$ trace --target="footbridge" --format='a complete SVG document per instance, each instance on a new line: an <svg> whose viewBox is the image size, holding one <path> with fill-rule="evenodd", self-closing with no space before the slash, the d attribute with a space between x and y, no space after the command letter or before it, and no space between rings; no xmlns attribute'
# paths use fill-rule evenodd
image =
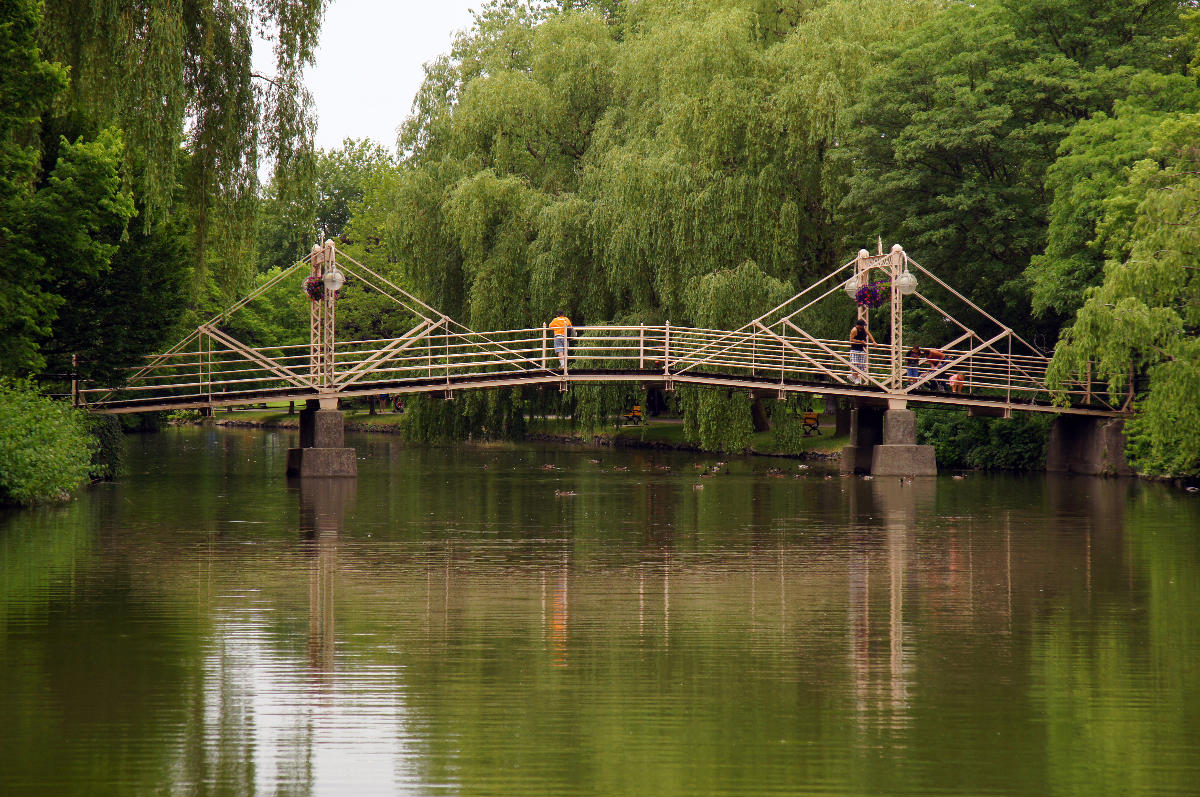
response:
<svg viewBox="0 0 1200 797"><path fill-rule="evenodd" d="M329 242L197 328L170 349L125 372L118 385L74 384L75 403L103 413L215 408L282 400L306 402L301 417L301 449L344 449L338 403L341 398L387 394L434 394L450 397L456 391L542 384L566 391L575 382L621 382L672 389L679 384L745 391L782 398L794 393L851 399L855 405L851 445L843 455L847 468L877 472L929 473L936 469L931 448L916 445L910 402L966 407L976 414L1009 415L1013 412L1047 412L1101 424L1124 417L1129 404L1114 405L1085 378L1070 388L1052 393L1045 382L1049 358L910 258L899 245L871 256L866 250L792 298L733 331L670 324L592 325L576 328L563 367L548 327L479 331L456 322ZM232 315L273 290L289 288L299 277L309 304L309 341L292 345L249 345L229 331ZM367 340L337 340L336 313L340 296L351 279L392 299L412 325L399 337ZM887 328L874 331L879 341L856 363L849 341L811 335L803 324L805 313L828 301L839 301L865 321L886 315ZM937 360L905 358L904 301L924 303L946 321L948 339L922 345L941 353ZM290 467L299 473L353 471L353 455L307 454L300 449ZM971 326L958 320L916 287L926 282L977 316Z"/></svg>

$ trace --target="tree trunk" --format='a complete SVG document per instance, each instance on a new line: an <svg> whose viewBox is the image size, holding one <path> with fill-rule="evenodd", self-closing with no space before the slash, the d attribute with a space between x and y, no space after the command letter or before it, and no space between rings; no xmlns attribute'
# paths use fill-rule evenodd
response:
<svg viewBox="0 0 1200 797"><path fill-rule="evenodd" d="M752 402L751 410L753 427L755 432L763 432L770 430L770 424L765 404L766 400L764 397L755 397Z"/></svg>

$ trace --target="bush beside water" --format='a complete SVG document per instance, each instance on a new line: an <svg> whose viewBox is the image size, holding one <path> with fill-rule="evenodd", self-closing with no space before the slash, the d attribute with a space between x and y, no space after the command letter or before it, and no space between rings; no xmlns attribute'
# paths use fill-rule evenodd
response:
<svg viewBox="0 0 1200 797"><path fill-rule="evenodd" d="M67 500L72 492L93 473L93 453L102 447L89 432L85 415L66 404L43 396L28 382L0 379L0 504L20 504L29 505Z"/></svg>
<svg viewBox="0 0 1200 797"><path fill-rule="evenodd" d="M90 476L94 479L109 480L116 478L122 458L124 430L121 418L113 415L103 415L95 413L81 413L85 427L95 440L96 445L91 458L92 467Z"/></svg>
<svg viewBox="0 0 1200 797"><path fill-rule="evenodd" d="M972 417L960 410L918 409L917 414L917 443L934 446L939 468L974 468L1008 470L1039 470L1045 467L1047 444L1053 415L1038 413L1019 413L1008 419Z"/></svg>

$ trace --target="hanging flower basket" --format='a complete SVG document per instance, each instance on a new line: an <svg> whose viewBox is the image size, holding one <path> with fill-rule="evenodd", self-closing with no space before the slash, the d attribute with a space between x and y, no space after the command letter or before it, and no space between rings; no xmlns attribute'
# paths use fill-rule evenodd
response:
<svg viewBox="0 0 1200 797"><path fill-rule="evenodd" d="M321 301L324 297L324 285L321 277L311 276L306 277L302 285L303 292L314 302Z"/></svg>
<svg viewBox="0 0 1200 797"><path fill-rule="evenodd" d="M891 283L883 282L873 282L862 286L855 292L854 297L855 302L860 306L873 309L882 306L888 299L888 293L887 289Z"/></svg>

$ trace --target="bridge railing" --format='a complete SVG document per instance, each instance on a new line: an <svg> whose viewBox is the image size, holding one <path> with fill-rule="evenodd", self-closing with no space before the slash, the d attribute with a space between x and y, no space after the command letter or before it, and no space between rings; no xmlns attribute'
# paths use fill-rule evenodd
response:
<svg viewBox="0 0 1200 797"><path fill-rule="evenodd" d="M251 348L210 327L202 327L183 347L149 359L117 389L84 385L77 392L84 403L96 406L152 407L156 405L222 403L253 395L264 398L322 392L360 393L396 389L435 389L473 379L508 384L529 380L551 380L562 375L551 332L544 327L478 333L427 320L399 338L336 342L332 383L325 385L312 365L308 344ZM623 372L718 383L725 377L743 377L787 386L820 383L850 388L855 376L847 340L820 339L783 325L728 330L662 325L601 325L581 327L570 345L568 371ZM943 388L951 373L960 377L959 389L965 394L1025 402L1050 398L1045 382L1048 357L1008 351L1003 334L984 342L971 333L941 349L947 364L937 383L926 368L916 380L906 376L903 361L897 370L885 343L868 352L867 385L895 395ZM1090 393L1083 384L1067 394L1079 402Z"/></svg>

